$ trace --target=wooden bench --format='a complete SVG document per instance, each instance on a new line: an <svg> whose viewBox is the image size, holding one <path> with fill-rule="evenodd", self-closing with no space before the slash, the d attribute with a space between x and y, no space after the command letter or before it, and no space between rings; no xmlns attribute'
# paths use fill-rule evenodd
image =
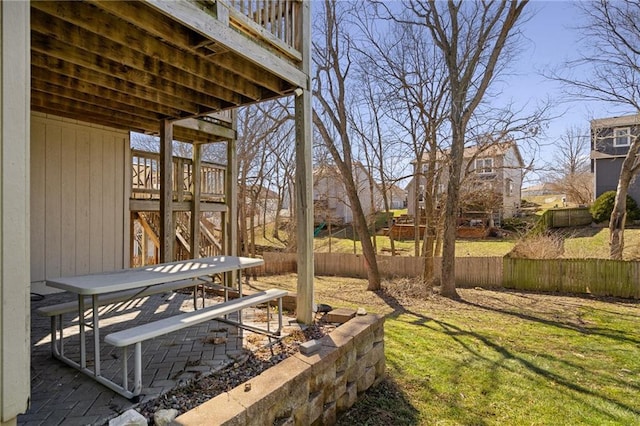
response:
<svg viewBox="0 0 640 426"><path fill-rule="evenodd" d="M219 318L238 311L278 299L278 313L279 327L275 335L280 335L282 328L282 298L288 294L286 290L270 289L247 296L227 301L194 311L187 312L123 330L108 334L104 340L108 344L123 348L122 361L122 388L125 392L119 392L130 399L139 395L142 389L142 377L141 342L211 320ZM127 349L129 345L135 345L134 354L134 376L133 389L129 391L128 384Z"/></svg>
<svg viewBox="0 0 640 426"><path fill-rule="evenodd" d="M150 286L143 289L138 289L123 291L97 296L97 306L103 306L111 304L129 301L156 294L178 290L190 287L194 287L194 307L196 303L197 294L196 289L197 285L209 283L205 280L195 279L187 279ZM40 307L36 311L39 315L51 317L51 337L52 353L59 355L64 355L64 349L62 345L63 337L63 332L62 315L70 313L78 313L78 300ZM91 297L85 297L86 310L92 309L92 301ZM58 340L61 346L58 348ZM84 319L79 318L80 322Z"/></svg>

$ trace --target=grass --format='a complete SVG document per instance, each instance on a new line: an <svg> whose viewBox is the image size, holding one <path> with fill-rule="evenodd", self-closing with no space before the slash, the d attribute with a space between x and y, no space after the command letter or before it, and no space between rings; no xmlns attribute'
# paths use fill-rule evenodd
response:
<svg viewBox="0 0 640 426"><path fill-rule="evenodd" d="M637 326L640 316L637 302L500 291L461 289L462 301L454 301L436 296L411 297L411 289L417 285L406 280L385 283L383 292L367 292L365 280L317 276L314 283L317 301L336 307L365 307L368 311L385 314L385 350L389 380L368 392L366 397L340 419L339 424L380 425L621 425L640 424L640 408L637 403L640 392L640 330ZM296 275L260 278L254 285L263 288L274 286L295 290Z"/></svg>
<svg viewBox="0 0 640 426"><path fill-rule="evenodd" d="M605 227L585 227L578 229L570 229L562 231L564 235L564 258L609 258L609 230ZM487 257L503 256L510 252L518 240L518 236L504 238L470 239L459 239L456 243L456 256ZM346 228L333 237L321 236L314 238L314 252L353 253L361 254L362 250L359 241L355 241L350 237L351 233L350 228ZM640 259L640 228L627 228L624 233L625 243L624 258L628 260ZM262 236L261 228L256 233L256 244L266 249L282 250L286 248L285 243L272 237L272 228L267 228L266 238ZM415 251L415 241L394 241L397 255L413 256ZM390 254L390 241L388 237L377 235L376 243L379 254ZM283 230L282 237L287 234Z"/></svg>

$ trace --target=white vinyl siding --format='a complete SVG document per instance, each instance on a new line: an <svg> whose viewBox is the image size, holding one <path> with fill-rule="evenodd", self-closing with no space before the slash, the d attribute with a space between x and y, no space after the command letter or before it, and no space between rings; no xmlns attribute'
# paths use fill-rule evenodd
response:
<svg viewBox="0 0 640 426"><path fill-rule="evenodd" d="M125 241L129 239L125 223L129 208L125 204L127 178L125 165L129 133L36 113L32 116L31 206L31 281L38 281L63 276L107 271L125 268Z"/></svg>

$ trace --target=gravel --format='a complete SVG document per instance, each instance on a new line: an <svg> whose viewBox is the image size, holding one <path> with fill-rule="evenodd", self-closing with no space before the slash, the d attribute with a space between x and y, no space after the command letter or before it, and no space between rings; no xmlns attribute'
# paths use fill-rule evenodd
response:
<svg viewBox="0 0 640 426"><path fill-rule="evenodd" d="M272 343L268 342L266 338L258 340L251 339L252 343L236 358L234 363L210 375L197 377L186 384L170 391L155 399L141 405L138 410L148 421L150 425L154 425L153 416L156 411L163 409L176 409L181 414L194 408L199 405L220 394L228 391L244 383L285 359L299 352L299 345L306 341L320 338L336 327L321 320L303 329L295 329L286 336Z"/></svg>

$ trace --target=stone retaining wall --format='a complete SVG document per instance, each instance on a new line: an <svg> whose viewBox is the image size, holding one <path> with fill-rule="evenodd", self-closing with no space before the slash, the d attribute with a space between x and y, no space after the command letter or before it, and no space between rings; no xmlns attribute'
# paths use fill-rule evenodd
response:
<svg viewBox="0 0 640 426"><path fill-rule="evenodd" d="M299 353L286 359L248 382L214 398L175 419L173 424L184 425L273 425L330 425L335 423L337 414L351 407L363 392L384 378L385 370L384 341L384 320L382 316L370 314L353 318L319 340L320 349L309 356Z"/></svg>

